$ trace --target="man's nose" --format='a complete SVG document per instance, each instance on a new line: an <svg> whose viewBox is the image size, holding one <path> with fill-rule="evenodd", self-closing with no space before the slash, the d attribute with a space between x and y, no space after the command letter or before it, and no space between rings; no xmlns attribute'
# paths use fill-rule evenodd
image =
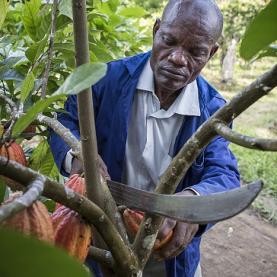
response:
<svg viewBox="0 0 277 277"><path fill-rule="evenodd" d="M174 51L169 55L168 60L173 63L179 66L187 66L187 59L184 52L179 50L178 51Z"/></svg>

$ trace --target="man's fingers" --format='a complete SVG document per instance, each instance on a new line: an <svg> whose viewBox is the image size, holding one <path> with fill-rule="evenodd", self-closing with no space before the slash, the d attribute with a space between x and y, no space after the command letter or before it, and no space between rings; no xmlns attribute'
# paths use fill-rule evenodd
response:
<svg viewBox="0 0 277 277"><path fill-rule="evenodd" d="M158 260L168 259L176 256L180 254L187 246L190 243L198 229L198 225L194 224L190 224L181 222L178 222L174 229L173 235L171 240L160 249L155 255Z"/></svg>
<svg viewBox="0 0 277 277"><path fill-rule="evenodd" d="M161 242L164 238L168 237L167 236L170 232L176 225L176 221L172 219L166 218L163 223L161 227L157 236L157 240L158 238Z"/></svg>

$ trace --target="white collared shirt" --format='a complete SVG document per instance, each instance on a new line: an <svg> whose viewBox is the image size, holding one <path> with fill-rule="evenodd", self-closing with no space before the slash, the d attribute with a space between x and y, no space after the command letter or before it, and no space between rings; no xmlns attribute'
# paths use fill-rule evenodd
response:
<svg viewBox="0 0 277 277"><path fill-rule="evenodd" d="M196 81L194 81L185 87L167 111L160 108L160 102L154 91L154 83L153 72L148 61L141 74L137 85L137 89L132 106L130 119L128 129L124 167L123 182L131 186L148 191L153 191L161 176L165 171L172 159L173 155L175 141L181 127L185 115L195 116L199 116L200 112L198 96L198 89Z"/></svg>
<svg viewBox="0 0 277 277"><path fill-rule="evenodd" d="M185 115L196 116L200 116L200 112L198 94L198 88L195 80L184 88L168 110L160 109L160 102L154 91L154 80L153 73L148 60L140 76L131 110L131 114L128 129L123 175L123 182L131 186L148 191L153 191L161 176L171 162L173 154L175 141L182 124ZM69 150L63 164L65 171L69 173L71 170L72 156Z"/></svg>

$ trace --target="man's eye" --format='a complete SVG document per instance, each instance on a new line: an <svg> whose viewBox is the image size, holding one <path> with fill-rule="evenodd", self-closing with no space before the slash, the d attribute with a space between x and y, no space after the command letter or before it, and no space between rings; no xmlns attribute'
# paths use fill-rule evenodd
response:
<svg viewBox="0 0 277 277"><path fill-rule="evenodd" d="M166 44L170 45L174 43L174 41L172 39L165 35L162 35L162 39Z"/></svg>

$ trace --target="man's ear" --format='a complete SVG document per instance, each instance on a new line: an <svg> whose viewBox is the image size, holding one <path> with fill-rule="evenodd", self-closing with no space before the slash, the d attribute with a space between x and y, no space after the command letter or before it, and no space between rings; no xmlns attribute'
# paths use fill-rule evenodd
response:
<svg viewBox="0 0 277 277"><path fill-rule="evenodd" d="M215 44L212 48L211 50L209 59L211 59L217 51L219 49L219 45L220 44L216 43Z"/></svg>
<svg viewBox="0 0 277 277"><path fill-rule="evenodd" d="M154 38L156 33L160 27L161 21L159 18L157 19L156 20L153 27L153 38Z"/></svg>

